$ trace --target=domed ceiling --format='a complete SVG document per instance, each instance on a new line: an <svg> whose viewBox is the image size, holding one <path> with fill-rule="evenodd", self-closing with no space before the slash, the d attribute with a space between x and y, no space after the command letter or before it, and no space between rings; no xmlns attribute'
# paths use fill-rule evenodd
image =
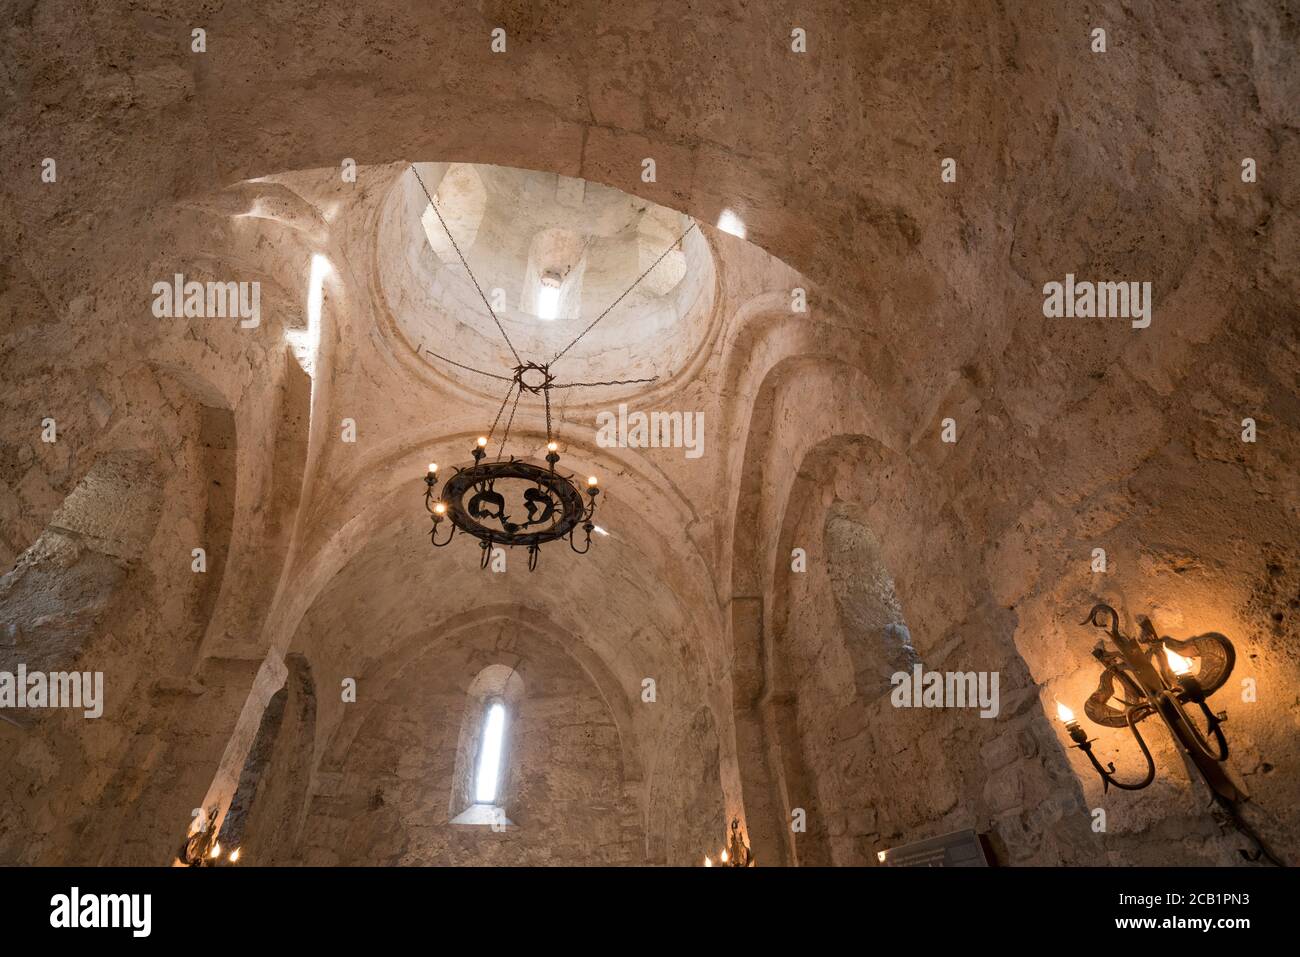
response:
<svg viewBox="0 0 1300 957"><path fill-rule="evenodd" d="M437 358L431 352L471 368L508 376L517 363L482 300L485 296L524 361L549 362L603 313L607 315L566 353L553 371L560 382L587 382L670 377L682 370L706 339L715 295L715 266L708 240L686 215L598 184L553 174L485 165L424 163L403 175L381 209L378 236L379 286L398 336L434 370L475 390L496 392L496 382Z"/></svg>

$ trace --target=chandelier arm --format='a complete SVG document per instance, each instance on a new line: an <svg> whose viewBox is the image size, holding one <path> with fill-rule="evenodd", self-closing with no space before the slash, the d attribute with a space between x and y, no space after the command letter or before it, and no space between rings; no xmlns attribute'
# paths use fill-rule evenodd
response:
<svg viewBox="0 0 1300 957"><path fill-rule="evenodd" d="M551 359L548 365L552 365L561 358L599 322L607 315L653 271L672 250L681 244L684 238L695 228L696 224L693 220L688 227L683 231L676 241L665 250L648 269L643 272L631 285L566 346Z"/></svg>
<svg viewBox="0 0 1300 957"><path fill-rule="evenodd" d="M569 537L569 543L573 551L580 555L585 555L589 550L591 545L590 530L586 530L586 535L584 547L580 549L574 544L574 530L570 530Z"/></svg>
<svg viewBox="0 0 1300 957"><path fill-rule="evenodd" d="M1083 749L1096 769L1102 776L1104 783L1104 790L1108 784L1124 790L1139 790L1148 786L1153 782L1156 771L1154 760L1137 726L1139 708L1129 709L1127 720L1129 728L1137 741L1147 764L1147 772L1144 778L1136 783L1123 782L1114 777L1115 767L1113 762L1107 762L1107 768L1103 770L1099 761L1093 756L1090 746Z"/></svg>
<svg viewBox="0 0 1300 957"><path fill-rule="evenodd" d="M430 205L438 219L479 295L498 328L506 344L514 356L517 363L522 362L509 337L474 275L434 201L413 163L411 169L420 185Z"/></svg>
<svg viewBox="0 0 1300 957"><path fill-rule="evenodd" d="M454 524L450 525L449 533L446 539L440 543L437 539L437 533L440 520L435 519L430 532L430 539L432 544L436 547L444 547L450 543L455 534L456 528Z"/></svg>
<svg viewBox="0 0 1300 957"><path fill-rule="evenodd" d="M1196 701L1207 720L1207 729L1204 735L1183 708L1182 703L1175 695L1169 695L1176 705L1176 712L1190 733L1188 741L1183 743L1192 745L1205 757L1213 761L1220 762L1226 760L1228 753L1228 745L1220 727L1221 721L1208 707L1203 699ZM1212 751L1205 735L1209 734L1215 739L1216 748Z"/></svg>

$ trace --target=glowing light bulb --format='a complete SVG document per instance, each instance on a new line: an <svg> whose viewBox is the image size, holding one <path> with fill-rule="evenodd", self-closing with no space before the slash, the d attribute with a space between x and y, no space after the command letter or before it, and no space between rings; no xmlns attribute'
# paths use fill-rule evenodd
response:
<svg viewBox="0 0 1300 957"><path fill-rule="evenodd" d="M729 860L728 853L725 849L721 852L720 859L722 863L726 863Z"/></svg>
<svg viewBox="0 0 1300 957"><path fill-rule="evenodd" d="M598 478L594 475L588 477L587 482L588 486L594 487L598 485Z"/></svg>
<svg viewBox="0 0 1300 957"><path fill-rule="evenodd" d="M228 859L230 863L237 863L239 859L241 854L241 848L237 848L231 852Z"/></svg>
<svg viewBox="0 0 1300 957"><path fill-rule="evenodd" d="M436 514L441 515L445 514L446 510L446 506L443 502L438 502L434 504L433 509Z"/></svg>
<svg viewBox="0 0 1300 957"><path fill-rule="evenodd" d="M211 852L210 853L210 857L214 859L218 858L220 855L221 847L219 842L215 843Z"/></svg>
<svg viewBox="0 0 1300 957"><path fill-rule="evenodd" d="M1057 704L1057 710L1058 718L1063 722L1067 724L1071 723L1075 721L1075 716L1072 710L1058 701Z"/></svg>
<svg viewBox="0 0 1300 957"><path fill-rule="evenodd" d="M437 463L429 463L428 470L430 474L436 474L437 470Z"/></svg>
<svg viewBox="0 0 1300 957"><path fill-rule="evenodd" d="M884 863L886 860L886 856L887 856L885 851L878 851L877 854L877 858L880 863Z"/></svg>
<svg viewBox="0 0 1300 957"><path fill-rule="evenodd" d="M1173 651L1167 644L1164 648L1166 658L1171 669L1178 676L1182 676L1190 674L1192 670L1191 662L1186 658Z"/></svg>
<svg viewBox="0 0 1300 957"><path fill-rule="evenodd" d="M483 448L488 444L488 438L485 436L479 436L477 439L477 443L478 447Z"/></svg>
<svg viewBox="0 0 1300 957"><path fill-rule="evenodd" d="M710 857L706 855L704 859L704 867L712 867L713 863Z"/></svg>
<svg viewBox="0 0 1300 957"><path fill-rule="evenodd" d="M557 451L558 447L558 443L554 441L550 441L547 445L547 449L552 452Z"/></svg>

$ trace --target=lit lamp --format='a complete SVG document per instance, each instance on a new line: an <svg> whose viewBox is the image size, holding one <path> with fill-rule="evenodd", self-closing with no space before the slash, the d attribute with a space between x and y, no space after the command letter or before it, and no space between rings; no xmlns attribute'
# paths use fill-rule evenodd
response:
<svg viewBox="0 0 1300 957"><path fill-rule="evenodd" d="M1159 715L1182 751L1219 799L1230 803L1248 798L1245 788L1227 773L1228 744L1221 728L1227 714L1211 712L1205 700L1226 682L1235 664L1235 650L1227 637L1213 631L1182 641L1158 636L1149 618L1139 615L1140 635L1135 639L1119 631L1119 615L1110 605L1096 604L1084 622L1106 630L1113 649L1107 648L1105 639L1099 642L1092 655L1104 666L1098 688L1085 702L1084 710L1091 721L1107 727L1130 729L1147 763L1146 776L1132 783L1117 779L1113 762L1103 767L1091 750L1092 743L1070 709L1058 701L1057 712L1076 748L1084 752L1103 781L1104 791L1112 785L1123 790L1139 790L1151 784L1157 774L1154 761L1137 725L1148 716ZM1200 710L1206 724L1203 732L1188 712L1188 704ZM1109 624L1099 619L1108 614ZM1200 667L1193 673L1194 661Z"/></svg>
<svg viewBox="0 0 1300 957"><path fill-rule="evenodd" d="M529 571L536 569L542 544L567 539L573 552L585 555L590 549L592 532L598 530L593 521L600 481L594 474L587 479L584 497L580 479L556 470L560 461L559 444L551 430L549 389L553 378L546 366L525 362L516 368L510 389L497 418L513 394L516 407L524 391L543 396L547 419L545 466L511 456L503 459L515 410L512 406L495 460L490 459L486 450L496 432L496 421L486 435L478 435L471 451L473 464L464 468L454 465L451 476L441 483L437 463L430 463L424 477L426 509L433 521L428 533L431 543L439 548L449 545L458 531L479 540L481 568L488 568L495 549L521 547L527 550Z"/></svg>
<svg viewBox="0 0 1300 957"><path fill-rule="evenodd" d="M177 856L177 864L188 867L207 867L237 864L241 855L241 849L237 847L230 851L224 863L216 825L216 808L214 807L201 817L195 817L186 840Z"/></svg>
<svg viewBox="0 0 1300 957"><path fill-rule="evenodd" d="M731 831L728 845L723 848L719 856L719 866L728 867L755 867L755 861L751 852L740 833L738 818L733 818L731 825ZM704 859L704 867L710 867L716 866L710 856L706 855Z"/></svg>

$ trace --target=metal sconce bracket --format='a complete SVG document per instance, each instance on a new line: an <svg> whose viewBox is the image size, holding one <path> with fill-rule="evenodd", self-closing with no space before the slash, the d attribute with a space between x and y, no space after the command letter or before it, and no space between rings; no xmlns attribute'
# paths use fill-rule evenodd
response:
<svg viewBox="0 0 1300 957"><path fill-rule="evenodd" d="M1148 617L1139 615L1140 635L1135 639L1120 631L1118 614L1109 604L1097 603L1083 622L1105 630L1113 649L1103 639L1092 653L1104 667L1097 690L1088 699L1084 708L1090 720L1107 727L1128 727L1136 740L1148 767L1144 778L1131 783L1117 779L1113 762L1104 767L1092 752L1092 741L1064 707L1061 714L1075 747L1084 752L1103 781L1104 791L1112 785L1123 790L1140 790L1152 784L1156 773L1155 762L1137 726L1142 720L1158 714L1183 753L1219 799L1232 803L1249 799L1245 786L1229 774L1225 763L1230 749L1221 727L1227 714L1212 712L1205 700L1228 680L1235 663L1235 650L1227 637L1212 631L1184 641L1159 636ZM1207 727L1202 731L1188 712L1188 704L1200 711ZM1118 683L1122 708L1112 706ZM1191 661L1200 661L1199 671L1192 673Z"/></svg>

